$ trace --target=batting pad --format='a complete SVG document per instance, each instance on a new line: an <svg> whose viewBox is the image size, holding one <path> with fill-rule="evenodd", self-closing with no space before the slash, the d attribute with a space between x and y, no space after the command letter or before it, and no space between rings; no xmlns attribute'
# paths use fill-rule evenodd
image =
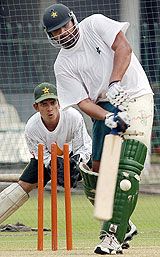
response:
<svg viewBox="0 0 160 257"><path fill-rule="evenodd" d="M104 231L115 234L116 237L119 242L122 243L124 239L130 217L135 208L137 201L139 191L139 187L140 175L143 168L146 156L147 148L145 145L140 142L133 139L134 140L125 140L122 145L121 157L119 166L117 182L115 195L114 202L113 214L112 219L103 223L101 234L104 234Z"/></svg>
<svg viewBox="0 0 160 257"><path fill-rule="evenodd" d="M13 183L2 191L0 194L0 223L1 223L5 220L21 206L28 200L29 196L22 188L18 183Z"/></svg>

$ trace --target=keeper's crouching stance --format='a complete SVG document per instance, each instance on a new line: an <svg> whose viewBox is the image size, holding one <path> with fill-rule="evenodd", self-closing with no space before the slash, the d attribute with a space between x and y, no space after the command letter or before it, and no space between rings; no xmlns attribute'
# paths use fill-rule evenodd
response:
<svg viewBox="0 0 160 257"><path fill-rule="evenodd" d="M29 150L32 156L29 163L25 168L18 182L12 184L0 193L0 224L5 220L28 200L30 192L37 187L38 179L38 144L43 142L44 148L44 187L51 178L50 170L51 152L51 145L56 142L57 146L57 185L64 187L63 150L63 145L67 142L70 146L70 175L71 187L75 188L78 182L81 178L78 167L80 160L87 163L90 159L92 148L92 141L87 131L82 115L75 109L71 107L64 111L60 110L60 106L58 100L55 86L47 82L43 82L35 87L34 92L34 97L35 101L33 106L36 111L36 113L31 116L25 127L25 136Z"/></svg>
<svg viewBox="0 0 160 257"><path fill-rule="evenodd" d="M136 206L139 190L139 184L141 172L143 170L148 148L150 148L150 141L153 118L153 99L152 95L147 95L135 99L135 101L129 103L129 112L131 119L131 125L124 134L124 140L122 146L117 181L114 202L113 214L112 219L108 221L104 221L100 233L100 238L102 241L95 247L95 253L100 254L115 254L122 253L122 248L126 248L126 242L131 239L133 235L137 233L135 225L131 223L130 218ZM82 163L80 167L84 183L84 190L88 199L94 204L94 200L96 188L96 182L99 174L90 170ZM98 159L102 150L99 143L100 139L98 136L99 131L103 131L102 129L103 125L102 121L96 121L93 128L95 135L97 134L97 139L93 136L93 162ZM103 102L103 108L107 109L111 112L110 106ZM123 183L127 181L129 186L127 190ZM104 126L104 136L109 133Z"/></svg>

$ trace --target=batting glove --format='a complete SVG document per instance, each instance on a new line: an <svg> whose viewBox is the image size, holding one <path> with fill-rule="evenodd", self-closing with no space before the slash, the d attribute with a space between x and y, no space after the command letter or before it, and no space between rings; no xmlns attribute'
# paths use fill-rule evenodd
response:
<svg viewBox="0 0 160 257"><path fill-rule="evenodd" d="M116 116L114 114L110 113L106 115L105 121L105 125L110 128L113 129L113 128L117 128L117 131L120 133L124 133L130 125L130 121L131 121L129 116L127 112L125 111L121 112L118 112Z"/></svg>
<svg viewBox="0 0 160 257"><path fill-rule="evenodd" d="M128 109L129 96L128 93L126 93L123 89L120 84L120 81L114 81L110 83L108 87L108 91L106 95L109 102L121 111L127 111Z"/></svg>
<svg viewBox="0 0 160 257"><path fill-rule="evenodd" d="M115 119L117 123L117 128L118 132L123 133L127 130L128 127L130 127L131 120L129 115L128 115L127 111L122 111L124 112L118 112L118 113L115 117Z"/></svg>
<svg viewBox="0 0 160 257"><path fill-rule="evenodd" d="M115 119L115 117L113 113L108 113L110 114L106 114L105 119L105 125L110 128L112 129L117 127L117 122L113 119Z"/></svg>

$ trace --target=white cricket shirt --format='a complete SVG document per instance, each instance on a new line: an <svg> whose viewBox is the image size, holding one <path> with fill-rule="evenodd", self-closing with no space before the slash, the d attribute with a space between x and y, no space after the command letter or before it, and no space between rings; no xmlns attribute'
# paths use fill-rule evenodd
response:
<svg viewBox="0 0 160 257"><path fill-rule="evenodd" d="M80 154L83 160L87 162L89 160L92 150L92 142L90 137L87 132L83 117L82 116L79 111L71 107L64 111L60 109L60 119L58 124L54 131L50 131L47 129L42 121L41 116L39 112L35 113L28 121L25 128L25 136L28 147L31 154L38 160L38 144L40 143L44 144L44 161L46 168L50 162L51 144L53 143L57 143L58 155L63 155L63 147L64 143L69 143L70 151L73 151L73 154Z"/></svg>
<svg viewBox="0 0 160 257"><path fill-rule="evenodd" d="M80 37L75 46L70 49L61 49L55 63L54 67L56 78L58 96L61 108L65 108L72 105L77 104L84 99L89 98L95 102L104 100L104 97L107 90L112 69L114 52L111 48L117 34L121 31L125 33L129 26L129 23L125 22L118 22L108 18L100 14L94 14L81 21L79 25L80 33ZM145 73L141 65L135 55L132 52L131 62L121 82L121 84L130 95L131 99L145 94L152 93L152 91Z"/></svg>

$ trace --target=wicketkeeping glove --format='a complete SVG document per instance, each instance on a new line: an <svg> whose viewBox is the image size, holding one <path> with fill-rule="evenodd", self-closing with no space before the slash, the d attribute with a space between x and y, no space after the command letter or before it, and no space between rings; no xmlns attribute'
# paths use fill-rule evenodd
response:
<svg viewBox="0 0 160 257"><path fill-rule="evenodd" d="M121 111L127 111L128 109L129 96L127 92L125 92L121 86L120 81L114 81L110 83L108 87L108 90L106 95L109 102Z"/></svg>
<svg viewBox="0 0 160 257"><path fill-rule="evenodd" d="M80 160L80 154L78 154L70 157L70 177L71 187L75 188L77 186L77 182L81 180L82 179L79 171L78 167ZM58 157L57 160L57 172L58 170L57 177L57 184L60 186L64 187L64 159L62 157ZM49 165L49 170L51 167L51 165Z"/></svg>
<svg viewBox="0 0 160 257"><path fill-rule="evenodd" d="M74 155L70 157L70 175L71 181L71 185L74 189L77 185L78 181L79 181L82 179L78 166L79 168L79 164L81 160L80 154L76 154L78 155Z"/></svg>
<svg viewBox="0 0 160 257"><path fill-rule="evenodd" d="M111 113L107 114L105 120L105 125L110 128L113 129L113 128L117 128L117 131L120 133L124 133L130 125L130 118L127 112L125 111L121 112L119 112L115 115Z"/></svg>

